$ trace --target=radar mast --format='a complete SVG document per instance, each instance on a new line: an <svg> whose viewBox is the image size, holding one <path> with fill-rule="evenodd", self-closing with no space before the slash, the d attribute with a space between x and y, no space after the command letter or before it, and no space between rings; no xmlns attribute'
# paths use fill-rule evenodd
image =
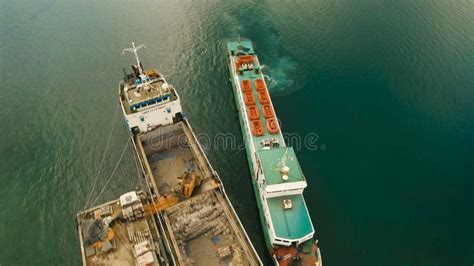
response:
<svg viewBox="0 0 474 266"><path fill-rule="evenodd" d="M137 63L137 67L139 71L141 79L142 77L142 80L145 76L143 72L140 61L138 55L137 51L142 48L145 47L145 48L147 47L143 44L139 45L140 46L135 46L134 42L132 42L132 46L131 48L127 48L123 49L123 54L126 52L130 52L134 53L135 58Z"/></svg>

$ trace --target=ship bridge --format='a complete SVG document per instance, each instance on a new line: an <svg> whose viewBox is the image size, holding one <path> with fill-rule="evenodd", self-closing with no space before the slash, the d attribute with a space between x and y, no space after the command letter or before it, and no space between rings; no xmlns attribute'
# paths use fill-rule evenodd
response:
<svg viewBox="0 0 474 266"><path fill-rule="evenodd" d="M157 126L170 124L174 122L182 111L179 98L174 88L167 83L163 75L154 69L145 70L140 62L137 52L139 49L144 47L144 45L135 46L132 41L132 48L127 48L122 51L132 52L135 56L136 64L132 66L133 73L128 74L124 69L125 74L124 78L119 84L120 103L130 132L137 133L150 131Z"/></svg>
<svg viewBox="0 0 474 266"><path fill-rule="evenodd" d="M162 103L173 101L177 99L177 94L171 86L167 84L163 77L154 69L144 71L145 76L144 80L140 79L135 73L129 74L127 76L121 84L120 88L121 100L125 108L127 114L135 113L143 109L153 106L157 103Z"/></svg>

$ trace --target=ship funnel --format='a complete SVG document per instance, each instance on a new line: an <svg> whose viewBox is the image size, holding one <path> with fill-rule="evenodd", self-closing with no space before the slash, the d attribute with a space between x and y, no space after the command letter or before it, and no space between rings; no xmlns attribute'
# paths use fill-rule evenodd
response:
<svg viewBox="0 0 474 266"><path fill-rule="evenodd" d="M287 181L289 177L290 176L288 176L290 168L288 166L284 166L280 169L280 173L283 181Z"/></svg>

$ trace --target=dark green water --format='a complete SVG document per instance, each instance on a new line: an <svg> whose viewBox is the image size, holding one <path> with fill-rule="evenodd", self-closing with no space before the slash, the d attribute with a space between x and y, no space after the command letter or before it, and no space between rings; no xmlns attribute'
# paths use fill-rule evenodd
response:
<svg viewBox="0 0 474 266"><path fill-rule="evenodd" d="M375 1L216 1L18 1L0 0L0 135L0 265L79 265L82 260L73 216L84 204L98 168L117 103L117 84L122 75L122 68L133 62L130 55L122 56L120 51L134 41L148 46L141 54L144 65L157 67L180 91L184 108L196 132L214 136L221 132L234 134L242 141L226 68L224 46L226 38L240 34L255 41L260 61L265 64L274 103L284 131L305 135L313 132L319 134L319 150L298 149L297 154L309 182L305 195L320 239L325 265L473 265L474 258L474 1ZM259 253L265 254L244 151L224 149L208 149L207 154L222 178L231 199ZM140 185L134 166L133 155L129 149L112 183L98 201L109 200ZM112 147L106 158L104 173L99 181L101 187L117 162L128 134L120 118L113 132Z"/></svg>

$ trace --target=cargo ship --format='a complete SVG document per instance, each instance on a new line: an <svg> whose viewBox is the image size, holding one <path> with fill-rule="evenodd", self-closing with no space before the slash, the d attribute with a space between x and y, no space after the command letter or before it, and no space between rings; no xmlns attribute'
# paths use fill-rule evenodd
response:
<svg viewBox="0 0 474 266"><path fill-rule="evenodd" d="M307 182L293 148L286 145L262 72L262 68L255 52L253 43L247 39L242 39L240 37L227 43L229 72L245 145L253 186L260 215L261 222L267 247L273 260L276 265L322 265L322 260L318 242L315 238L315 231L303 195L303 191L307 186Z"/></svg>
<svg viewBox="0 0 474 266"><path fill-rule="evenodd" d="M132 67L132 73L124 72L124 78L119 84L119 101L130 135L130 139L139 162L141 172L146 184L146 193L131 192L121 196L119 200L78 213L77 220L83 261L85 265L262 265L260 260L227 196L219 176L212 167L202 149L187 119L183 114L178 93L156 69L142 69L137 52L143 45L137 47L132 42L132 47L124 50L134 54L136 62ZM139 237L133 238L138 229Z"/></svg>

